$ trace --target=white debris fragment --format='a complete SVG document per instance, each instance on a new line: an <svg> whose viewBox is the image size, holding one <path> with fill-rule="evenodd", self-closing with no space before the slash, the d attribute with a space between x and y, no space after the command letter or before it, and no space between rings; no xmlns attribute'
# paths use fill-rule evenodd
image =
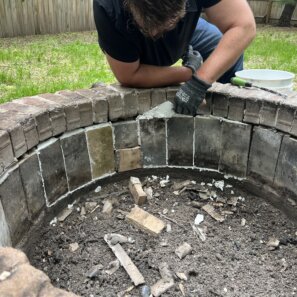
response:
<svg viewBox="0 0 297 297"><path fill-rule="evenodd" d="M192 184L195 185L197 184L196 181L191 181Z"/></svg>
<svg viewBox="0 0 297 297"><path fill-rule="evenodd" d="M232 190L231 189L231 194L234 195L234 191Z"/></svg>
<svg viewBox="0 0 297 297"><path fill-rule="evenodd" d="M241 220L241 226L243 226L243 228L246 224L246 220L247 219L243 218Z"/></svg>
<svg viewBox="0 0 297 297"><path fill-rule="evenodd" d="M97 203L95 202L85 202L85 210L90 213L91 212L97 207Z"/></svg>
<svg viewBox="0 0 297 297"><path fill-rule="evenodd" d="M179 288L182 294L182 296L186 296L186 293L184 285L181 283L179 284Z"/></svg>
<svg viewBox="0 0 297 297"><path fill-rule="evenodd" d="M166 208L161 212L165 215L168 213L168 209Z"/></svg>
<svg viewBox="0 0 297 297"><path fill-rule="evenodd" d="M179 191L174 191L173 194L177 196L179 195Z"/></svg>
<svg viewBox="0 0 297 297"><path fill-rule="evenodd" d="M102 208L102 213L111 214L113 209L113 204L111 200L109 199L108 199L104 201L103 210Z"/></svg>
<svg viewBox="0 0 297 297"><path fill-rule="evenodd" d="M205 186L205 183L203 182L199 183L203 186Z"/></svg>
<svg viewBox="0 0 297 297"><path fill-rule="evenodd" d="M153 175L152 176L153 181L157 180L159 178L157 176Z"/></svg>
<svg viewBox="0 0 297 297"><path fill-rule="evenodd" d="M59 222L64 222L67 218L67 217L71 215L73 211L73 208L67 208L63 210L62 213L59 214L58 218Z"/></svg>
<svg viewBox="0 0 297 297"><path fill-rule="evenodd" d="M227 183L226 188L232 188L233 186L229 184L228 185Z"/></svg>
<svg viewBox="0 0 297 297"><path fill-rule="evenodd" d="M226 287L222 290L226 293L228 292L228 289Z"/></svg>
<svg viewBox="0 0 297 297"><path fill-rule="evenodd" d="M102 189L102 188L103 187L99 186L95 189L95 193L99 193Z"/></svg>
<svg viewBox="0 0 297 297"><path fill-rule="evenodd" d="M185 242L175 250L175 253L181 260L192 252L192 246Z"/></svg>
<svg viewBox="0 0 297 297"><path fill-rule="evenodd" d="M79 244L76 242L69 245L69 250L72 252L76 252L79 248Z"/></svg>
<svg viewBox="0 0 297 297"><path fill-rule="evenodd" d="M175 273L178 278L184 281L187 281L188 279L185 273L175 272L177 273Z"/></svg>
<svg viewBox="0 0 297 297"><path fill-rule="evenodd" d="M214 183L215 187L221 190L222 191L224 191L224 181L223 180L221 181L217 181Z"/></svg>
<svg viewBox="0 0 297 297"><path fill-rule="evenodd" d="M165 177L167 178L160 181L160 186L162 187L166 187L166 185L170 182L169 177L169 175L168 175Z"/></svg>
<svg viewBox="0 0 297 297"><path fill-rule="evenodd" d="M239 196L238 199L239 201L244 202L245 200L245 198L241 196Z"/></svg>
<svg viewBox="0 0 297 297"><path fill-rule="evenodd" d="M0 275L0 281L4 281L5 280L9 277L11 276L11 272L7 271L3 271Z"/></svg>
<svg viewBox="0 0 297 297"><path fill-rule="evenodd" d="M204 215L200 214L198 214L195 219L194 224L197 225L201 224L204 220Z"/></svg>
<svg viewBox="0 0 297 297"><path fill-rule="evenodd" d="M277 238L271 237L270 237L267 243L267 246L273 250L279 247L280 242Z"/></svg>
<svg viewBox="0 0 297 297"><path fill-rule="evenodd" d="M192 225L193 230L195 234L199 237L202 242L205 242L206 240L206 236L205 232L202 228L198 227L197 227L194 225Z"/></svg>
<svg viewBox="0 0 297 297"><path fill-rule="evenodd" d="M147 195L148 199L152 199L153 197L153 191L152 187L147 187L149 188L144 188L144 191Z"/></svg>
<svg viewBox="0 0 297 297"><path fill-rule="evenodd" d="M51 225L49 226L55 226L56 225L58 220L57 221L57 217L55 217L55 218L51 220L49 224Z"/></svg>
<svg viewBox="0 0 297 297"><path fill-rule="evenodd" d="M211 183L207 183L207 186L212 187L214 185Z"/></svg>
<svg viewBox="0 0 297 297"><path fill-rule="evenodd" d="M117 271L120 267L120 263L118 259L117 259L113 261L108 264L107 270L105 270L105 273L109 275L111 275Z"/></svg>
<svg viewBox="0 0 297 297"><path fill-rule="evenodd" d="M168 223L166 226L166 232L169 233L172 231L172 227L171 224Z"/></svg>

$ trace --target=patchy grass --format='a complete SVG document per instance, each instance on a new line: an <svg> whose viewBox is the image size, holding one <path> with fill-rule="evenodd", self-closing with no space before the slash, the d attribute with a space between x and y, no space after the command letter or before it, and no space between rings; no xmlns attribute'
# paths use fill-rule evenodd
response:
<svg viewBox="0 0 297 297"><path fill-rule="evenodd" d="M55 35L35 36L20 38L0 39L0 103L8 101L16 98L48 92L53 92L64 89L68 89L72 90L90 87L92 83L99 81L107 83L114 82L115 78L109 68L105 59L98 46L96 32L85 32L81 33L71 33ZM246 52L245 59L245 68L265 68L286 70L297 74L297 29L284 29L269 27L263 27L258 29L258 36L250 47Z"/></svg>

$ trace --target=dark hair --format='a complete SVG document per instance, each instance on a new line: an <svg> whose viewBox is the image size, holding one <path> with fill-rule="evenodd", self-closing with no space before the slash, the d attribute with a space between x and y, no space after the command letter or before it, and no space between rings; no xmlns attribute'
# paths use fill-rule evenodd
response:
<svg viewBox="0 0 297 297"><path fill-rule="evenodd" d="M135 22L141 31L146 35L152 37L155 30L162 32L166 31L174 26L180 19L184 17L185 13L186 4L186 0L124 0L124 5L127 10L131 13L133 17Z"/></svg>

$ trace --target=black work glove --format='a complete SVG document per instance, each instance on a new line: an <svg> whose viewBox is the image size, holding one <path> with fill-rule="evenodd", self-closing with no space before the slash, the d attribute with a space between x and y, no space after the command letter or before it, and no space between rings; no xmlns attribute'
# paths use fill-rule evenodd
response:
<svg viewBox="0 0 297 297"><path fill-rule="evenodd" d="M199 106L205 98L206 92L211 86L211 85L201 80L194 74L191 79L181 86L176 94L175 99L175 109L176 113L195 116L197 112Z"/></svg>
<svg viewBox="0 0 297 297"><path fill-rule="evenodd" d="M182 65L191 69L193 74L195 74L198 69L199 69L203 62L203 58L202 57L198 51L194 51L192 46L190 44L185 54L183 55L182 60L183 60Z"/></svg>

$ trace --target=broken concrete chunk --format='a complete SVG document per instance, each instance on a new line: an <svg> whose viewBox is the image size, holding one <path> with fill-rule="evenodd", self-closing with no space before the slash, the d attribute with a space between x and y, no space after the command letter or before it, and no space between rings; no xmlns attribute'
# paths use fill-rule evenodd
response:
<svg viewBox="0 0 297 297"><path fill-rule="evenodd" d="M147 195L144 191L143 189L140 181L139 178L135 177L130 177L129 188L130 191L134 199L135 203L136 204L141 206L142 205L147 202Z"/></svg>
<svg viewBox="0 0 297 297"><path fill-rule="evenodd" d="M216 212L213 206L209 204L206 205L201 208L206 212L213 218L217 221L222 222L225 220L223 216Z"/></svg>
<svg viewBox="0 0 297 297"><path fill-rule="evenodd" d="M186 243L184 243L175 250L175 254L181 259L182 259L187 256L187 255L191 253L192 249L191 245L189 245L189 244L185 242Z"/></svg>
<svg viewBox="0 0 297 297"><path fill-rule="evenodd" d="M58 218L59 222L64 222L68 216L70 216L73 211L73 208L67 208L63 210L61 214L59 214Z"/></svg>
<svg viewBox="0 0 297 297"><path fill-rule="evenodd" d="M97 206L97 203L95 202L86 202L85 205L85 210L89 213L93 211Z"/></svg>
<svg viewBox="0 0 297 297"><path fill-rule="evenodd" d="M239 198L237 197L232 197L228 199L227 203L228 205L237 206L237 205Z"/></svg>
<svg viewBox="0 0 297 297"><path fill-rule="evenodd" d="M86 210L84 206L81 207L80 215L82 216L86 216Z"/></svg>
<svg viewBox="0 0 297 297"><path fill-rule="evenodd" d="M191 185L191 181L189 180L185 180L187 181L179 182L174 182L173 186L173 190L176 191L178 191L189 185Z"/></svg>
<svg viewBox="0 0 297 297"><path fill-rule="evenodd" d="M204 215L200 214L197 214L197 215L194 222L195 225L198 225L204 221Z"/></svg>
<svg viewBox="0 0 297 297"><path fill-rule="evenodd" d="M241 220L241 226L243 226L243 228L246 224L246 220L247 219L243 218Z"/></svg>
<svg viewBox="0 0 297 297"><path fill-rule="evenodd" d="M192 226L193 230L197 237L198 236L202 242L205 242L206 240L206 236L205 232L202 228L194 226L193 224Z"/></svg>
<svg viewBox="0 0 297 297"><path fill-rule="evenodd" d="M105 270L105 273L109 275L111 275L117 271L120 267L120 263L118 259L114 261L113 261L108 264L107 270Z"/></svg>
<svg viewBox="0 0 297 297"><path fill-rule="evenodd" d="M101 270L103 269L103 265L99 264L95 266L90 269L86 274L87 277L91 279L97 276L98 276L98 275L100 271Z"/></svg>
<svg viewBox="0 0 297 297"><path fill-rule="evenodd" d="M79 248L79 244L76 242L69 245L69 250L72 252L76 252Z"/></svg>
<svg viewBox="0 0 297 297"><path fill-rule="evenodd" d="M167 263L161 263L159 267L159 271L161 276L161 280L160 280L151 287L151 289L152 295L156 297L160 296L174 286L174 281L173 276L171 272Z"/></svg>
<svg viewBox="0 0 297 297"><path fill-rule="evenodd" d="M105 200L104 203L102 213L111 214L113 209L113 204L111 200L109 199Z"/></svg>
<svg viewBox="0 0 297 297"><path fill-rule="evenodd" d="M176 272L176 275L180 280L187 281L188 279L185 273Z"/></svg>
<svg viewBox="0 0 297 297"><path fill-rule="evenodd" d="M224 181L216 181L214 184L216 188L221 189L219 190L224 191Z"/></svg>
<svg viewBox="0 0 297 297"><path fill-rule="evenodd" d="M144 192L147 194L147 198L150 199L154 198L153 197L153 191L152 187L147 187L149 188L144 188Z"/></svg>
<svg viewBox="0 0 297 297"><path fill-rule="evenodd" d="M165 227L166 226L164 222L154 216L143 210L137 206L136 205L126 217L126 219L137 227L146 232L147 232L152 235L156 236L160 234Z"/></svg>
<svg viewBox="0 0 297 297"><path fill-rule="evenodd" d="M268 246L270 250L274 250L278 248L280 243L281 242L277 239L273 237L270 237L267 243L267 247Z"/></svg>
<svg viewBox="0 0 297 297"><path fill-rule="evenodd" d="M186 293L184 285L181 283L179 284L179 288L182 294L182 296L186 296Z"/></svg>
<svg viewBox="0 0 297 297"><path fill-rule="evenodd" d="M111 245L115 245L119 243L121 244L122 243L133 243L136 241L131 238L133 237L128 237L118 234L110 233L112 234L107 234L106 237L109 242Z"/></svg>

